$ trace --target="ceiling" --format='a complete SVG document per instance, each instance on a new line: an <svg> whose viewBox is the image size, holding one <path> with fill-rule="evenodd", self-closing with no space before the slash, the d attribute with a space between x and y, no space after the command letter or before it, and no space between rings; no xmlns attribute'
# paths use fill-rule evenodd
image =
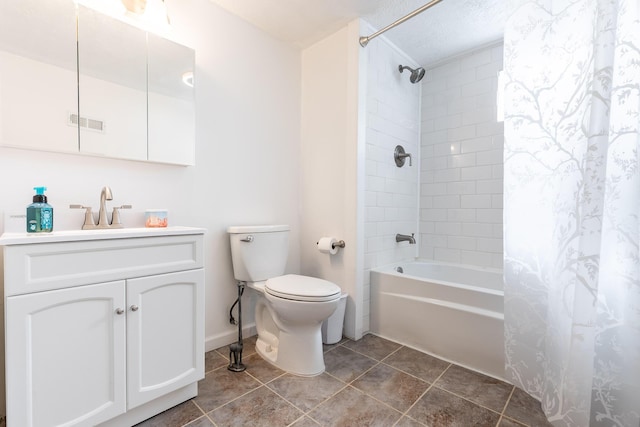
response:
<svg viewBox="0 0 640 427"><path fill-rule="evenodd" d="M357 17L361 17L376 29L382 28L425 4L429 0L210 0L277 38L303 48L311 45L336 31ZM449 57L502 38L506 19L520 3L515 0L443 0L424 12L385 33L386 37L422 66L428 66Z"/></svg>

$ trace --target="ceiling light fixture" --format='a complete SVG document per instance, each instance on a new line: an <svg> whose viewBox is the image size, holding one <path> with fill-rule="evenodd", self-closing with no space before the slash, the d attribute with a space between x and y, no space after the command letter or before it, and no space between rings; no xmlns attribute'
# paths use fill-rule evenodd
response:
<svg viewBox="0 0 640 427"><path fill-rule="evenodd" d="M170 28L170 21L167 8L164 0L77 0L77 3L92 9L148 31L160 34L167 32Z"/></svg>
<svg viewBox="0 0 640 427"><path fill-rule="evenodd" d="M145 10L147 2L147 0L121 0L122 5L123 4L127 11L139 15L143 14Z"/></svg>

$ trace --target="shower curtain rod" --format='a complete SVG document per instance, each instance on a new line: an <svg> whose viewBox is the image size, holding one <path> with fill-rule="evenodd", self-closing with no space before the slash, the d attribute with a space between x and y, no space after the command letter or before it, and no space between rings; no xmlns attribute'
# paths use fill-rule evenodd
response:
<svg viewBox="0 0 640 427"><path fill-rule="evenodd" d="M369 36L362 36L359 38L359 42L362 47L366 47L366 46L370 40L404 22L410 19L431 7L442 1L443 0L432 0L432 1L401 18L397 20L391 24Z"/></svg>

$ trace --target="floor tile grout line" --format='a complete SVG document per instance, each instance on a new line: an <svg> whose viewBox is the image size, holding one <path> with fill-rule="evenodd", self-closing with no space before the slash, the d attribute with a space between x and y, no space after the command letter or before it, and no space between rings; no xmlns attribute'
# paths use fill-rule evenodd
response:
<svg viewBox="0 0 640 427"><path fill-rule="evenodd" d="M215 427L217 427L217 424L209 417L208 413L203 410L195 401L195 399L191 399L192 403L202 412L204 417L208 419L213 425ZM199 417L195 419L197 420L203 417ZM192 420L191 423L194 421L196 420Z"/></svg>
<svg viewBox="0 0 640 427"><path fill-rule="evenodd" d="M205 417L211 422L214 427L218 427L218 424L207 414L205 414Z"/></svg>
<svg viewBox="0 0 640 427"><path fill-rule="evenodd" d="M268 381L264 382L251 373L247 370L245 369L244 373L245 373L257 381L262 385L266 385L271 382L287 374L287 372L285 371L281 371L281 373L275 377ZM274 366L269 364L269 367L272 367L276 369L280 369L275 367Z"/></svg>
<svg viewBox="0 0 640 427"><path fill-rule="evenodd" d="M371 356L364 353L350 348L346 346L343 346L344 348L357 354L368 358L369 359L374 360L374 361L379 363L381 361Z"/></svg>
<svg viewBox="0 0 640 427"><path fill-rule="evenodd" d="M264 387L268 389L266 390L272 391L274 391L264 384L261 383L259 386L242 394L242 395L236 397L217 407L210 411L208 412L210 413L219 409L255 391L262 387ZM298 409L295 405L293 406L297 409ZM289 403L291 402L286 401Z"/></svg>
<svg viewBox="0 0 640 427"><path fill-rule="evenodd" d="M400 347L403 347L402 345L398 344L400 346L398 349L392 351L389 355L385 356L380 359L378 359L372 356L371 355L358 350L353 349L347 346L343 346L346 348L356 353L364 356L374 360L378 362L380 362L385 359L390 355L395 352L399 350ZM393 343L396 344L398 343Z"/></svg>
<svg viewBox="0 0 640 427"><path fill-rule="evenodd" d="M335 379L343 383L345 386L349 384L349 382L347 382L344 380L336 376L325 370L324 374L325 373Z"/></svg>
<svg viewBox="0 0 640 427"><path fill-rule="evenodd" d="M427 383L432 384L439 379L442 374L452 366L456 364L453 363L434 356L427 353L422 353L442 362L447 364L440 375L432 382L423 378L419 377L412 373L404 370L398 367L392 365L385 361L388 359L394 354L405 348L411 350L418 351L404 345L399 344L400 346L382 359L378 362L385 365L398 371L406 374L412 377ZM371 356L367 356L366 354L357 352L358 351L352 350L365 356L372 358Z"/></svg>
<svg viewBox="0 0 640 427"><path fill-rule="evenodd" d="M227 401L226 402L215 407L209 411L204 414L207 414L214 411L219 409L224 406L239 399L244 396L256 390L261 387L265 386L264 384L260 383L258 385L250 390L249 390L238 396Z"/></svg>
<svg viewBox="0 0 640 427"><path fill-rule="evenodd" d="M301 412L301 414L297 419L296 417L296 421L302 417L306 416L306 411L303 410L276 391L269 387L265 383L264 387L265 387L274 394L290 405L297 410Z"/></svg>
<svg viewBox="0 0 640 427"><path fill-rule="evenodd" d="M341 391L345 389L346 387L350 385L353 380L351 381L346 381L336 376L325 370L325 372L324 373L341 382L344 386L342 387L331 396L332 397L336 395Z"/></svg>
<svg viewBox="0 0 640 427"><path fill-rule="evenodd" d="M212 421L206 416L208 415L204 414L190 421L186 424L181 424L181 426L179 427L188 427L191 425L193 425L193 423L201 419L206 419L210 421ZM215 424L214 422L214 426L217 427Z"/></svg>
<svg viewBox="0 0 640 427"><path fill-rule="evenodd" d="M380 364L382 362L377 361L374 365L364 371L359 375L347 384L350 385L351 385L358 380L368 373Z"/></svg>
<svg viewBox="0 0 640 427"><path fill-rule="evenodd" d="M516 423L523 426L527 427L531 427L530 424L529 425L527 421L524 421L520 420L504 415L501 418L501 420L508 420Z"/></svg>
<svg viewBox="0 0 640 427"><path fill-rule="evenodd" d="M305 415L314 420L314 422L319 423L309 414L320 406L328 401L344 390L349 387L349 384L347 384L343 382L344 386L339 389L321 402L316 405L305 412L304 416Z"/></svg>
<svg viewBox="0 0 640 427"><path fill-rule="evenodd" d="M438 385L436 384L446 372L453 366L460 366L449 362L449 365L433 383L431 388L435 387L440 390L453 395L464 400L484 409L488 410L499 415L502 417L503 413L506 409L514 390L515 386L505 382L513 387L510 393L508 398L506 400L501 413L484 405L478 402L476 402L467 397L463 396Z"/></svg>
<svg viewBox="0 0 640 427"><path fill-rule="evenodd" d="M292 422L292 424L305 416L309 416L310 419L312 419L314 423L318 424L317 421L308 415L309 412L328 400L330 398L334 396L337 392L331 395L331 396L309 410L310 411L305 411L268 386L268 384L283 376L287 374L287 372L284 372L266 383L264 383L256 378L248 372L245 371L246 374L257 380L260 384L259 386L235 398L230 400L206 413L205 414L213 424L213 420L207 415L213 412L253 392L262 387L264 387L290 405L295 409L302 413L301 415ZM344 385L340 390L345 389L348 385L341 381ZM203 410L200 408L201 412Z"/></svg>
<svg viewBox="0 0 640 427"><path fill-rule="evenodd" d="M295 425L297 422L302 420L306 418L304 417L307 417L315 424L319 426L320 426L313 418L309 417L305 414L302 415L291 423L287 425L287 427L291 427Z"/></svg>
<svg viewBox="0 0 640 427"><path fill-rule="evenodd" d="M401 419L404 415L403 412L391 406L390 404L386 403L372 395L362 390L358 389L352 385L349 386L369 397L373 399L383 405L391 409L399 414Z"/></svg>
<svg viewBox="0 0 640 427"><path fill-rule="evenodd" d="M397 413L400 414L400 419L404 415L403 412L382 401L374 396L364 391L357 388L351 384L348 384L347 387L349 387L360 393L361 393L370 398L371 398L376 401L392 410Z"/></svg>
<svg viewBox="0 0 640 427"><path fill-rule="evenodd" d="M348 341L350 339L343 338L342 340L337 343L333 344L330 345L332 346L326 349L326 351L323 347L323 354L325 354L329 352L334 350L335 348L342 347L344 343Z"/></svg>
<svg viewBox="0 0 640 427"><path fill-rule="evenodd" d="M512 389L509 395L501 412L501 416L504 415L505 412L515 391L515 385L512 385Z"/></svg>
<svg viewBox="0 0 640 427"><path fill-rule="evenodd" d="M434 380L433 382L429 380L422 378L400 368L389 364L390 363L380 362L382 364L397 371L407 375L413 378L429 384L431 384L436 381Z"/></svg>
<svg viewBox="0 0 640 427"><path fill-rule="evenodd" d="M199 406L195 400L195 398L192 398L191 401L200 411L204 415L206 415L206 412L202 409L200 405Z"/></svg>
<svg viewBox="0 0 640 427"><path fill-rule="evenodd" d="M324 373L339 381L344 385L334 393L329 396L311 408L307 411L304 411L300 408L288 400L283 396L271 389L276 394L283 399L295 407L295 408L304 412L303 416L307 416L316 424L320 425L320 423L311 416L310 413L346 389L349 388L361 393L366 396L369 397L397 412L398 412L402 418L402 412L364 391L359 389L351 384L357 380L360 376L348 383L334 376L327 372ZM373 367L368 370L365 373L374 368ZM379 363L373 366L376 367ZM365 374L363 373L361 376Z"/></svg>
<svg viewBox="0 0 640 427"><path fill-rule="evenodd" d="M267 385L282 377L288 374L289 373L285 371L281 371L283 372L270 380L266 382L263 382L263 384L269 386Z"/></svg>
<svg viewBox="0 0 640 427"><path fill-rule="evenodd" d="M436 379L433 384L438 389L453 395L469 402L484 409L488 410L499 415L498 425L503 416L508 419L522 424L523 422L505 415L505 412L512 397L516 387L514 385L502 380L498 380L512 387L500 413L496 410L484 405L469 398L447 389L435 383L438 381L442 375ZM450 362L450 367L455 366L460 366ZM445 371L449 369L448 367Z"/></svg>
<svg viewBox="0 0 640 427"><path fill-rule="evenodd" d="M385 363L383 362L394 354L398 352L403 348L406 346L400 345L397 349L393 351L389 354L380 360L381 363Z"/></svg>
<svg viewBox="0 0 640 427"><path fill-rule="evenodd" d="M209 373L222 367L227 367L230 365L230 361L227 358L227 356L223 355L216 349L208 352L205 352L205 354L212 352L216 353L226 361L224 365L216 366L208 370L207 371L205 367L205 374ZM243 355L244 358L247 358L257 353L254 352L252 353L247 355Z"/></svg>
<svg viewBox="0 0 640 427"><path fill-rule="evenodd" d="M505 419L527 426L529 425L524 421L508 416L505 413L508 406L511 401L512 398L514 393L515 393L516 387L514 384L511 392L504 407L499 420L499 424L503 419Z"/></svg>
<svg viewBox="0 0 640 427"><path fill-rule="evenodd" d="M216 353L222 357L219 352L218 352L215 350L211 350L210 352L206 352L205 355L205 372L204 370L205 375L224 366L228 366L228 362L225 357L225 364L223 365L217 365L208 369L206 367L206 354L213 352Z"/></svg>
<svg viewBox="0 0 640 427"><path fill-rule="evenodd" d="M343 382L345 381L339 381L343 383L343 386L337 390L337 391L326 398L319 403L307 410L306 411L299 407L276 391L265 385L268 389L298 410L302 412L302 415L298 419L302 417L307 416L312 419L315 423L320 424L308 414L335 396L350 385Z"/></svg>
<svg viewBox="0 0 640 427"><path fill-rule="evenodd" d="M433 382L428 382L429 386L409 407L403 414L403 416L408 416L409 411L429 392L434 386L435 382L439 380L449 368L452 364L450 362L449 364L440 374Z"/></svg>
<svg viewBox="0 0 640 427"><path fill-rule="evenodd" d="M394 425L395 427L403 418L407 418L413 421L421 426L428 427L428 425L406 414L403 414L400 418Z"/></svg>
<svg viewBox="0 0 640 427"><path fill-rule="evenodd" d="M411 404L403 414L403 416L409 416L408 414L418 402L425 396L427 392L433 388L433 383L428 383L429 385L425 391Z"/></svg>
<svg viewBox="0 0 640 427"><path fill-rule="evenodd" d="M402 346L401 346L397 349L391 352L391 353L380 360L378 360L366 354L356 350L350 348L346 346L343 346L347 349L370 359L375 361L376 363L368 369L364 371L358 376L346 384L350 385L352 384L363 376L365 375L377 366L381 364L383 360L384 360L392 354L399 350Z"/></svg>
<svg viewBox="0 0 640 427"><path fill-rule="evenodd" d="M337 391L316 405L305 412L305 415L314 420L314 422L319 423L317 420L310 415L310 413L331 399L337 395L341 392L349 387L349 386L350 385L346 384Z"/></svg>
<svg viewBox="0 0 640 427"><path fill-rule="evenodd" d="M456 393L439 386L434 383L433 387L464 400L474 405L487 410L500 416L501 416L501 413L482 404L474 401L469 398Z"/></svg>

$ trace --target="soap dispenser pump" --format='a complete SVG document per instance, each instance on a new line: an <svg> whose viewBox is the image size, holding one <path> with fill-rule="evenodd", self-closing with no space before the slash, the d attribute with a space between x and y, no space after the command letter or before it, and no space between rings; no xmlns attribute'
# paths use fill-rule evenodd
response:
<svg viewBox="0 0 640 427"><path fill-rule="evenodd" d="M33 197L33 203L27 207L27 232L31 233L44 232L51 232L53 229L53 207L47 203L47 198L44 194L46 187L34 187L36 193Z"/></svg>

